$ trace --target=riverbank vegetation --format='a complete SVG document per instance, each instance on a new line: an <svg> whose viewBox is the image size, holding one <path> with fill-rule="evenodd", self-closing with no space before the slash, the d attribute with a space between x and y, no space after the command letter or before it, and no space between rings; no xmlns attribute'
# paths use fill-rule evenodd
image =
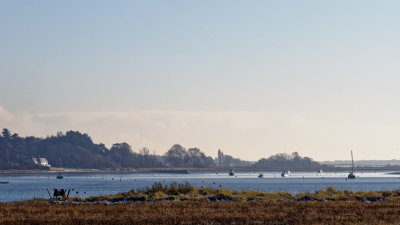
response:
<svg viewBox="0 0 400 225"><path fill-rule="evenodd" d="M186 148L178 144L173 145L164 155L157 155L146 147L142 147L134 151L130 145L124 142L113 144L110 149L101 143L97 144L92 141L91 137L87 134L76 131L69 131L65 133L59 132L54 136L49 136L45 138L32 137L21 137L17 134L12 132L4 128L0 135L0 170L5 170L48 169L47 165L60 168L87 169L118 170L131 170L137 168L230 168L234 167L247 168L292 169L296 168L309 169L324 169L329 167L323 166L307 157L302 157L297 153L288 154L282 153L271 156L266 159L264 158L255 163L238 159L233 157L218 150L218 156L215 158L208 156L198 148L194 147L190 148Z"/></svg>
<svg viewBox="0 0 400 225"><path fill-rule="evenodd" d="M115 224L305 224L396 224L400 223L400 201L396 200L392 201L372 202L368 203L359 201L326 201L322 202L312 201L226 201L195 201L191 200L183 201L178 200L172 201L138 202L134 202L111 204L98 203L88 204L75 204L71 203L61 204L52 204L44 200L18 202L0 203L0 224L22 225L27 224L102 224L110 225Z"/></svg>
<svg viewBox="0 0 400 225"><path fill-rule="evenodd" d="M226 201L233 202L249 202L253 201L260 202L338 202L348 201L369 203L372 202L395 202L400 201L400 190L390 191L368 191L370 192L360 191L354 192L350 190L337 190L331 187L324 190L318 190L314 192L293 194L286 192L280 192L274 193L258 191L244 190L230 190L226 189L205 187L197 188L188 184L179 184L174 182L170 184L155 183L150 187L138 190L132 190L127 192L123 192L111 195L95 196L83 199L78 197L65 199L65 201L54 200L60 203L70 202L81 203L103 203L107 204L133 202L177 201L194 201L222 202Z"/></svg>
<svg viewBox="0 0 400 225"><path fill-rule="evenodd" d="M187 183L183 184L173 183L167 185L160 183L156 183L150 187L106 196L95 196L87 198L56 198L48 200L42 199L28 201L0 203L0 224L98 224L254 224L400 224L400 190L392 191L374 191L370 192L343 190L337 190L331 187L311 193L303 193L293 194L285 192L270 193L266 192L244 190L240 191L232 191L220 188L214 189L206 187L196 188Z"/></svg>

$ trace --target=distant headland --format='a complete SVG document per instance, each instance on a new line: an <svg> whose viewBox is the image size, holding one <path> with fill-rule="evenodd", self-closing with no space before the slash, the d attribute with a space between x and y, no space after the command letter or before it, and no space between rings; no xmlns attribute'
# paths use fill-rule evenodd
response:
<svg viewBox="0 0 400 225"><path fill-rule="evenodd" d="M296 151L290 154L280 153L252 162L239 159L218 150L216 159L208 156L198 148L186 148L176 143L162 155L158 155L144 147L135 152L129 144L124 142L113 144L111 148L107 148L103 143L95 144L88 134L77 131L59 132L55 135L42 138L32 136L22 137L4 127L0 135L0 172L36 172L45 171L49 172L63 170L74 172L143 172L166 171L174 172L181 171L214 171L231 169L248 171L253 170L282 170L286 169L297 170L347 170L350 164L346 161L317 162L308 157L302 157ZM362 168L366 170L395 169L400 169L400 162L390 160L388 161L360 161Z"/></svg>
<svg viewBox="0 0 400 225"><path fill-rule="evenodd" d="M158 168L162 170L170 168L209 169L234 168L245 169L322 169L331 167L319 163L308 157L302 157L296 152L289 154L281 153L252 162L239 159L218 150L218 157L214 158L206 155L198 148L185 148L178 144L173 145L165 154L161 155L156 154L145 147L141 148L138 152L133 151L131 147L128 143L114 143L110 149L101 143L97 144L93 142L91 138L88 134L77 131L69 131L65 133L59 132L55 135L52 135L45 138L40 138L32 136L26 137L22 137L4 127L0 135L0 171L11 170L50 170L48 171L64 168L85 170L89 170L93 169L105 171L129 171L141 169L141 171L146 171L146 168Z"/></svg>

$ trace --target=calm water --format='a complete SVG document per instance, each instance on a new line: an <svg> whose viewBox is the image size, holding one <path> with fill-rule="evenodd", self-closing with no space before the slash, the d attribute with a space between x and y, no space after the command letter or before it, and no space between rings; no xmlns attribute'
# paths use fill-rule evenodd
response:
<svg viewBox="0 0 400 225"><path fill-rule="evenodd" d="M217 188L221 185L222 188L237 190L247 189L252 190L259 190L271 192L285 191L293 193L304 192L312 192L319 189L325 189L330 186L342 190L347 189L355 191L361 190L366 191L393 190L400 189L400 175L389 175L388 173L393 171L388 171L384 172L357 172L358 178L353 180L346 180L347 173L324 173L320 174L307 172L292 172L289 177L281 178L279 173L275 172L262 172L265 178L257 178L259 172L237 172L233 177L225 173L201 173L179 174L147 173L119 174L111 173L107 174L101 173L64 173L64 179L56 179L56 174L0 174L0 182L8 180L9 184L0 184L0 202L34 199L33 197L48 198L47 189L51 191L55 188L73 189L71 196L87 197L96 195L116 193L133 189L139 189L150 186L155 182L162 182L167 184L175 181L179 183L188 182L196 187L205 186Z"/></svg>

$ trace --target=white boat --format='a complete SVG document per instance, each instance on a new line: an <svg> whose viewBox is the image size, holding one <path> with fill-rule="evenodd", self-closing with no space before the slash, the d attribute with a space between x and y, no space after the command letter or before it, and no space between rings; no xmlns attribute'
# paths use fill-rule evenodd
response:
<svg viewBox="0 0 400 225"><path fill-rule="evenodd" d="M284 170L281 174L281 177L288 177L289 175L289 171Z"/></svg>
<svg viewBox="0 0 400 225"><path fill-rule="evenodd" d="M351 150L352 164L352 170L353 171L349 172L348 177L348 179L355 179L356 177L354 173L354 167L353 154Z"/></svg>

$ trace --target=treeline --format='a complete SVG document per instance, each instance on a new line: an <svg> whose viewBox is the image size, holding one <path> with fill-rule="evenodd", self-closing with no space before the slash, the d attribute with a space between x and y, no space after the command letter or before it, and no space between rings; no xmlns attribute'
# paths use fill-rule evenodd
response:
<svg viewBox="0 0 400 225"><path fill-rule="evenodd" d="M263 158L258 161L254 164L254 167L259 168L264 168L268 167L273 168L306 168L319 168L322 166L317 162L313 161L311 158L307 157L302 157L296 152L291 153L293 154L280 153L272 156L268 158Z"/></svg>
<svg viewBox="0 0 400 225"><path fill-rule="evenodd" d="M0 136L0 169L39 169L42 167L35 164L32 160L27 150L26 139L18 136L18 134L11 134L7 129L3 129L3 130Z"/></svg>
<svg viewBox="0 0 400 225"><path fill-rule="evenodd" d="M29 137L20 137L17 133L12 134L8 129L3 129L0 136L0 169L44 169L45 167L35 164L32 158L46 158L52 167L76 168L85 169L111 169L156 168L170 167L177 168L216 168L243 167L266 168L320 168L320 164L307 157L301 157L298 153L286 154L279 154L272 156L267 159L261 159L255 163L238 159L224 153L218 149L218 157L214 159L206 155L199 148L185 148L178 144L173 145L164 155L158 155L144 147L137 152L133 151L131 146L126 143L119 143L113 144L111 148L107 148L104 144L95 144L88 134L81 133L77 131L69 131L65 133L58 132L56 136L50 136L45 138Z"/></svg>

